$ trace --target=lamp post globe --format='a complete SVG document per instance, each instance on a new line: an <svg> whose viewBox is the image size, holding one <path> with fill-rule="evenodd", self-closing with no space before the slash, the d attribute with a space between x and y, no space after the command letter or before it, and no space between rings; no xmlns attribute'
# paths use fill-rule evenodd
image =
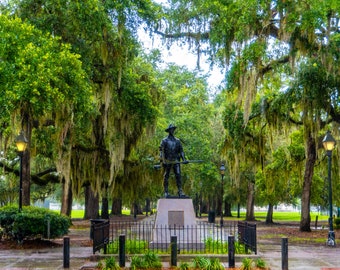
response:
<svg viewBox="0 0 340 270"><path fill-rule="evenodd" d="M22 209L22 184L23 180L22 173L22 167L23 154L27 147L28 143L28 141L26 137L25 136L23 131L22 130L18 136L17 136L15 140L17 148L20 158L20 170L19 175L20 179L19 186L19 211L23 210Z"/></svg>
<svg viewBox="0 0 340 270"><path fill-rule="evenodd" d="M332 194L332 187L331 174L332 152L336 144L336 141L331 134L328 130L322 142L324 147L326 151L326 154L328 158L328 182L329 188L328 186L329 204L329 231L328 235L327 244L329 246L335 246L335 234L333 228L333 215Z"/></svg>

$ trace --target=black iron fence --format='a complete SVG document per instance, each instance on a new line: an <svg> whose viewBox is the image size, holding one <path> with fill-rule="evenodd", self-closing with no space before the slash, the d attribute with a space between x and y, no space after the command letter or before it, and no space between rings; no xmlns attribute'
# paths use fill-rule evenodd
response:
<svg viewBox="0 0 340 270"><path fill-rule="evenodd" d="M90 237L93 241L93 255L97 251L104 249L104 254L108 253L107 252L107 246L109 242L110 236L110 220L100 219L95 219L91 220L91 226Z"/></svg>
<svg viewBox="0 0 340 270"><path fill-rule="evenodd" d="M235 235L235 253L248 253L249 250L257 254L256 224L246 223L248 222L226 221L222 227L214 223L198 222L197 225L181 227L167 226L156 226L154 221L144 222L111 222L108 220L91 220L91 238L93 241L93 253L104 248L104 253L115 254L119 254L119 238L124 234L125 248L126 254L142 254L149 250L153 250L156 252L171 253L171 237L176 235L178 253L188 253L197 254L201 253L208 254L228 254L228 236Z"/></svg>
<svg viewBox="0 0 340 270"><path fill-rule="evenodd" d="M125 249L127 254L139 254L144 253L149 249L160 252L170 253L170 240L172 236L177 236L177 243L178 253L209 253L228 254L228 235L237 235L237 222L226 222L223 227L213 224L205 222L198 222L197 225L181 227L155 226L154 220L149 222L111 222L110 227L110 238L109 243L107 246L107 253L114 254L118 254L119 250L119 237L124 234L125 238Z"/></svg>
<svg viewBox="0 0 340 270"><path fill-rule="evenodd" d="M254 223L242 222L238 222L238 241L243 244L244 244L246 249L246 254L248 249L252 251L256 254L257 254L257 241L256 224Z"/></svg>

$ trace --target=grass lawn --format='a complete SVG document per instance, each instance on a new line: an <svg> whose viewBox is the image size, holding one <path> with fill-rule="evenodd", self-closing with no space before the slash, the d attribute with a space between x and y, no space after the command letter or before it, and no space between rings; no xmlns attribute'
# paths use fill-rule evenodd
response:
<svg viewBox="0 0 340 270"><path fill-rule="evenodd" d="M84 215L84 210L72 210L71 214L71 218L74 219L83 219ZM128 210L123 210L122 213L124 215L130 215L130 211Z"/></svg>
<svg viewBox="0 0 340 270"><path fill-rule="evenodd" d="M299 222L301 217L300 212L280 212L282 211L276 212L274 210L273 217L274 222L291 222L291 221L295 222ZM311 212L311 221L315 223L316 217L318 217L318 221L326 221L328 220L328 216L320 214L313 212ZM263 221L265 221L267 213L265 212L255 212L255 216L256 220ZM241 212L240 215L240 219L245 219L245 212ZM236 212L232 212L233 216L231 219L238 216Z"/></svg>
<svg viewBox="0 0 340 270"><path fill-rule="evenodd" d="M300 212L280 212L282 211L276 212L274 210L273 217L274 222L299 222L300 220ZM311 215L311 221L315 223L316 217L318 217L318 221L328 221L328 216L316 213L317 212L312 212ZM74 219L82 219L84 216L84 210L72 210L71 218ZM225 220L244 220L245 218L246 213L241 211L240 215L240 219L237 218L237 212L232 212L233 217L224 217ZM255 212L255 216L256 220L261 221L265 221L267 213L262 211L263 212L259 211L260 212ZM123 215L130 215L130 211L128 210L123 210ZM203 217L208 215L204 214Z"/></svg>

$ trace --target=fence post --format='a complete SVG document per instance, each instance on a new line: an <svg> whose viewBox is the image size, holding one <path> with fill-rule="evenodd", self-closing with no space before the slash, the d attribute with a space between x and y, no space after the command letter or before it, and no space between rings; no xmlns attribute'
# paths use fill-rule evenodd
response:
<svg viewBox="0 0 340 270"><path fill-rule="evenodd" d="M257 226L258 225L254 224L253 231L253 238L252 236L253 242L253 247L252 247L254 252L255 252L256 255L257 253Z"/></svg>
<svg viewBox="0 0 340 270"><path fill-rule="evenodd" d="M282 270L288 270L288 238L282 238L281 246L282 258Z"/></svg>
<svg viewBox="0 0 340 270"><path fill-rule="evenodd" d="M317 214L315 221L315 229L317 229L318 223L318 216Z"/></svg>
<svg viewBox="0 0 340 270"><path fill-rule="evenodd" d="M233 235L229 235L228 238L228 267L230 268L235 267L235 248L234 244L235 240Z"/></svg>
<svg viewBox="0 0 340 270"><path fill-rule="evenodd" d="M125 267L125 235L123 234L119 236L119 266L121 267Z"/></svg>
<svg viewBox="0 0 340 270"><path fill-rule="evenodd" d="M50 217L48 217L47 220L47 239L50 240Z"/></svg>
<svg viewBox="0 0 340 270"><path fill-rule="evenodd" d="M244 224L244 239L243 239L245 246L245 253L248 254L249 239L248 236L249 233L248 224L246 221Z"/></svg>
<svg viewBox="0 0 340 270"><path fill-rule="evenodd" d="M177 236L171 236L171 266L177 266Z"/></svg>
<svg viewBox="0 0 340 270"><path fill-rule="evenodd" d="M70 264L70 238L68 237L64 237L63 242L63 267L65 268L69 268Z"/></svg>

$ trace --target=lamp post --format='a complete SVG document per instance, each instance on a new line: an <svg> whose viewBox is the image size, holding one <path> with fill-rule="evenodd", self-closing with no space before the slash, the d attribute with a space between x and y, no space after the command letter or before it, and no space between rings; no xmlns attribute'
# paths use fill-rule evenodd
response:
<svg viewBox="0 0 340 270"><path fill-rule="evenodd" d="M222 228L224 224L223 219L223 203L224 187L224 183L225 167L223 163L222 163L220 168L221 180L221 214L220 225Z"/></svg>
<svg viewBox="0 0 340 270"><path fill-rule="evenodd" d="M20 158L20 169L19 176L20 174L19 192L19 211L23 210L22 209L22 166L23 154L26 149L28 142L28 141L24 135L23 131L21 131L19 135L16 138L15 143L16 141L17 150L19 154Z"/></svg>
<svg viewBox="0 0 340 270"><path fill-rule="evenodd" d="M332 195L332 191L331 174L332 150L334 149L336 142L332 135L331 134L328 130L322 142L324 147L326 151L326 154L328 158L328 172L329 196L329 232L328 236L327 245L331 246L335 246L335 234L333 230L333 214Z"/></svg>

